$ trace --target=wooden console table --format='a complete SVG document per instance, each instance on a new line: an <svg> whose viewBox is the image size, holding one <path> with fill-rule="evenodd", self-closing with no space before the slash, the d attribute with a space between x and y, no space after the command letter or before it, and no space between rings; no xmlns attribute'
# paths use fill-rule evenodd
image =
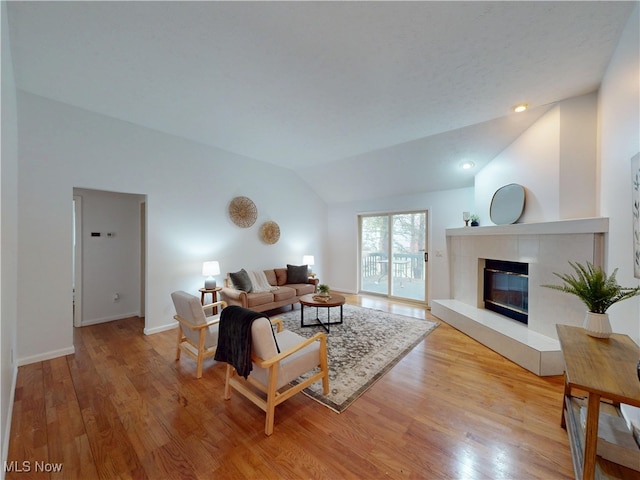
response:
<svg viewBox="0 0 640 480"><path fill-rule="evenodd" d="M637 375L637 363L640 358L640 348L626 335L614 334L608 339L600 339L588 336L582 328L564 325L556 325L565 363L565 379L564 404L562 412L562 426L567 429L571 446L576 479L594 479L597 471L599 477L608 478L638 478L640 473L596 456L598 436L598 423L601 399L606 399L615 406L621 403L640 407L640 382ZM580 418L576 418L576 398L572 396L572 389L577 389L587 394L586 426L583 434Z"/></svg>

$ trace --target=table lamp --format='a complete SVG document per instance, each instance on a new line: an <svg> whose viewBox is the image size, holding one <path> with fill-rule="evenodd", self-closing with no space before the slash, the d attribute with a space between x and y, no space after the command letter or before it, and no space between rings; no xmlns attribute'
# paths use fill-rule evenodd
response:
<svg viewBox="0 0 640 480"><path fill-rule="evenodd" d="M308 265L308 273L309 277L313 277L316 275L312 273L312 271L310 267L314 265L314 256L312 255L304 255L302 260L303 266L304 264Z"/></svg>
<svg viewBox="0 0 640 480"><path fill-rule="evenodd" d="M203 263L202 272L203 276L207 277L205 280L204 288L208 290L215 289L216 287L216 281L214 275L220 275L220 267L218 261L208 261Z"/></svg>

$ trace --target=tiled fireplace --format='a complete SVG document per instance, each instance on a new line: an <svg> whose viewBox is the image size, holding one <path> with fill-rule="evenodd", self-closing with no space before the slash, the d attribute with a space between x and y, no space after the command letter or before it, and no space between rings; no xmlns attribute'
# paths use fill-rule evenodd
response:
<svg viewBox="0 0 640 480"><path fill-rule="evenodd" d="M584 307L577 298L541 286L560 282L553 272L572 272L568 261L602 263L604 235L608 230L608 218L592 218L532 224L520 224L497 226L447 229L448 253L451 275L451 299L432 300L432 313L448 323L525 368L539 375L554 375L563 373L562 358L556 332L556 324L581 325L584 317ZM484 268L487 259L528 264L528 324L520 322L484 308Z"/></svg>

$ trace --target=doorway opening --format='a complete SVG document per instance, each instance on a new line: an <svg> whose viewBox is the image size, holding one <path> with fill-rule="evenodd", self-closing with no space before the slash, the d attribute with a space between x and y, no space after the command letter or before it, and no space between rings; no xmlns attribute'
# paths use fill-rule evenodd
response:
<svg viewBox="0 0 640 480"><path fill-rule="evenodd" d="M364 215L359 216L359 249L360 253L359 284L359 292L381 295L424 303L427 303L428 275L427 263L428 259L427 251L428 227L428 210L407 212Z"/></svg>
<svg viewBox="0 0 640 480"><path fill-rule="evenodd" d="M73 229L72 282L73 326L78 327L133 317L145 317L146 227L146 195L75 188L73 194L72 225Z"/></svg>

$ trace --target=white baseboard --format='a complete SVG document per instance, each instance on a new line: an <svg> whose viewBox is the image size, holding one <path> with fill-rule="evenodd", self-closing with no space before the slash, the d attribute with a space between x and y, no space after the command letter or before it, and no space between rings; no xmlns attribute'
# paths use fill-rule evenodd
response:
<svg viewBox="0 0 640 480"><path fill-rule="evenodd" d="M75 348L73 346L57 350L46 352L28 357L20 358L16 361L18 366L22 366L59 357L69 355L75 353Z"/></svg>
<svg viewBox="0 0 640 480"><path fill-rule="evenodd" d="M106 323L111 321L120 320L133 317L139 317L139 312L131 313L123 314L115 316L105 317L93 319L84 320L80 323L82 327L92 325L103 323Z"/></svg>
<svg viewBox="0 0 640 480"><path fill-rule="evenodd" d="M332 287L331 290L337 292L343 293L346 294L355 295L359 292L353 290L349 288Z"/></svg>
<svg viewBox="0 0 640 480"><path fill-rule="evenodd" d="M144 334L146 335L150 335L174 329L178 326L178 322L172 322L172 323L157 327L149 328L144 327Z"/></svg>

